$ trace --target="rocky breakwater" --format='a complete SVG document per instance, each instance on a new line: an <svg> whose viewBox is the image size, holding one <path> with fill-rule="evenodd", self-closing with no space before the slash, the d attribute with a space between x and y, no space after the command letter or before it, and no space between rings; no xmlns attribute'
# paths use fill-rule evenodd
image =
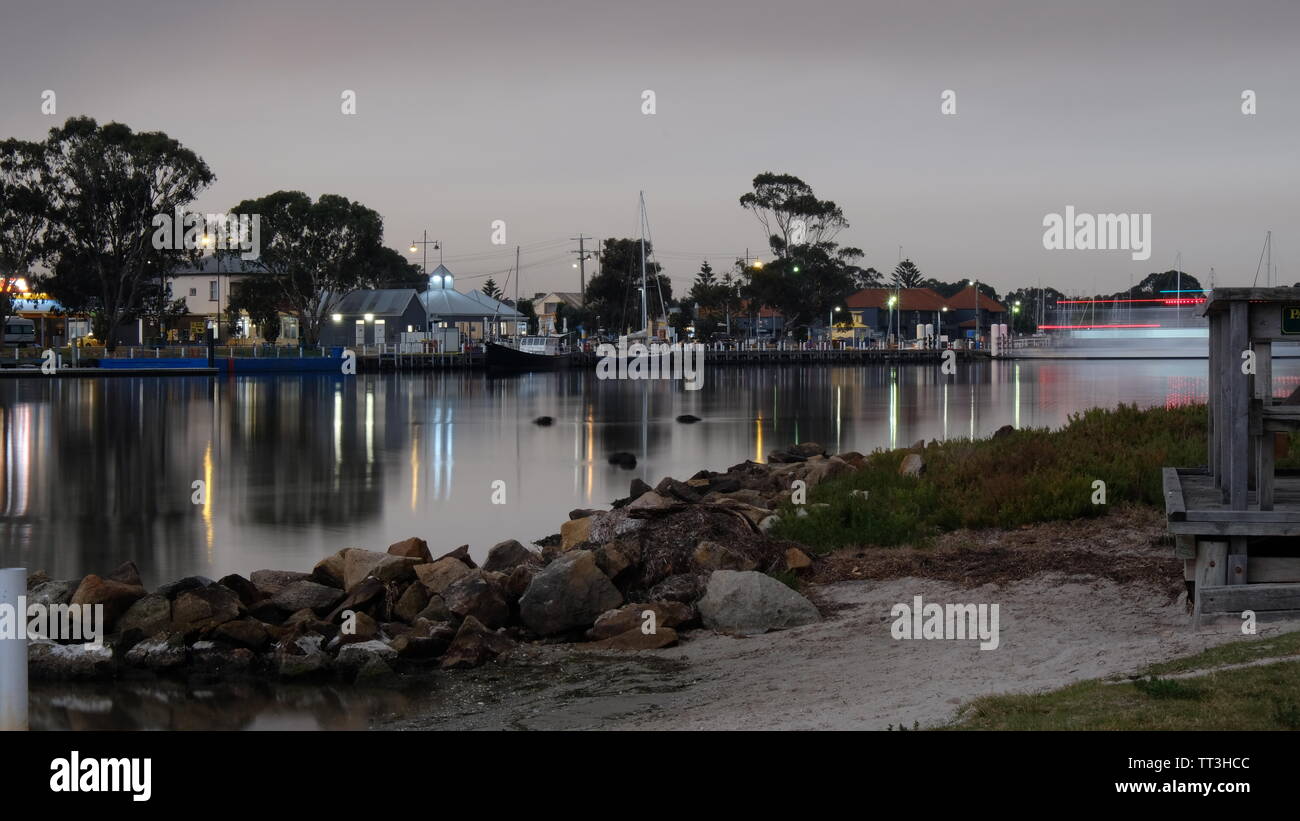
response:
<svg viewBox="0 0 1300 821"><path fill-rule="evenodd" d="M266 569L214 580L196 575L147 591L131 561L107 575L60 581L35 572L29 582L29 601L47 604L103 604L107 638L102 645L33 640L29 652L32 677L52 679L180 675L192 677L267 676L284 678L329 677L366 681L424 669L474 667L503 655L522 642L566 642L601 650L646 650L675 645L683 631L699 627L742 636L811 623L821 618L810 601L778 578L810 573L817 560L795 544L769 535L777 510L800 480L807 486L859 469L861 455L828 456L819 445L805 443L770 454L767 464L745 462L720 473L703 470L685 481L666 477L653 488L638 478L610 510L573 510L558 534L539 541L540 551L511 540L495 544L480 567L464 545L435 558L424 539L410 538L379 551L348 547L318 562L309 572Z"/></svg>

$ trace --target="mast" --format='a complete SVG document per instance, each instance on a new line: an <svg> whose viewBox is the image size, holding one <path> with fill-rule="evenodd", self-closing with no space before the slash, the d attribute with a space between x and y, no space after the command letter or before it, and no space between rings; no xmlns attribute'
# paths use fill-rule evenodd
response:
<svg viewBox="0 0 1300 821"><path fill-rule="evenodd" d="M646 268L645 239L645 212L644 191L639 193L640 207L640 238L641 286L641 324L643 333L649 336L649 327L647 315L647 291Z"/></svg>
<svg viewBox="0 0 1300 821"><path fill-rule="evenodd" d="M520 247L518 244L516 250L515 290L515 310L516 314L521 313L518 311L519 303L519 289L520 267L519 261ZM518 318L515 321L515 329L516 347L518 347L519 332L518 327Z"/></svg>

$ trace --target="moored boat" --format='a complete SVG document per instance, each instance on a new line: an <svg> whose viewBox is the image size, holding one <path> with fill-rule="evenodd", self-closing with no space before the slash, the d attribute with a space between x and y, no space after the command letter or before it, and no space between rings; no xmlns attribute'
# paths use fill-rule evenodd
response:
<svg viewBox="0 0 1300 821"><path fill-rule="evenodd" d="M486 345L486 363L489 370L504 372L523 372L559 370L569 367L572 359L572 353L562 348L563 337L553 336L551 337L520 337L517 348L489 341Z"/></svg>

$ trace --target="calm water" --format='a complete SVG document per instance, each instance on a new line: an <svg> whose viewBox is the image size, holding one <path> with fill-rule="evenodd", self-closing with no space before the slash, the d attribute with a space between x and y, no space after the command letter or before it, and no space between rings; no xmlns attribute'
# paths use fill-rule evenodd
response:
<svg viewBox="0 0 1300 821"><path fill-rule="evenodd" d="M1025 361L962 365L958 376L942 378L937 366L708 369L703 389L691 393L675 383L600 381L587 372L491 378L483 374L43 379L0 380L0 565L21 565L62 578L108 570L129 557L137 561L149 585L195 573L212 577L264 568L309 570L319 558L348 545L377 549L416 534L440 552L467 542L479 557L496 541L514 537L526 543L556 532L571 508L608 505L638 476L653 484L667 474L683 479L701 468L721 469L796 441L817 441L836 451L906 446L919 439L985 436L1003 425L1059 427L1077 410L1126 402L1147 406L1204 401L1205 360L1163 361ZM621 449L636 453L639 466L629 471L607 464L608 455ZM192 503L195 481L207 482L207 503ZM504 481L506 504L492 504L493 482ZM684 412L704 418L693 426L673 421ZM548 429L530 423L541 414L556 418Z"/></svg>

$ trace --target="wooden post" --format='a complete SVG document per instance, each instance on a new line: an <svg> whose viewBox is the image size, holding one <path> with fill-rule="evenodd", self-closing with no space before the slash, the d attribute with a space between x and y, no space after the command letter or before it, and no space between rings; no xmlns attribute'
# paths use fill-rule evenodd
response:
<svg viewBox="0 0 1300 821"><path fill-rule="evenodd" d="M1263 430L1262 413L1257 412L1255 415L1260 417L1260 430L1256 440L1257 446L1256 456L1257 496L1260 511L1270 511L1274 509L1275 467L1275 436L1273 432ZM1273 404L1273 397L1271 353L1271 342L1262 342L1255 345L1256 355L1256 373L1254 379L1254 393L1257 411L1261 411Z"/></svg>
<svg viewBox="0 0 1300 821"><path fill-rule="evenodd" d="M1227 485L1231 510L1244 512L1248 505L1249 401L1250 384L1241 382L1249 377L1242 372L1240 353L1246 350L1248 342L1248 302L1235 301L1230 304L1227 340L1228 346L1220 372L1229 388L1226 422L1230 429Z"/></svg>
<svg viewBox="0 0 1300 821"><path fill-rule="evenodd" d="M1195 589L1195 615L1199 623L1202 606L1202 592L1206 587L1223 586L1226 582L1226 572L1227 542L1202 540L1198 542Z"/></svg>

